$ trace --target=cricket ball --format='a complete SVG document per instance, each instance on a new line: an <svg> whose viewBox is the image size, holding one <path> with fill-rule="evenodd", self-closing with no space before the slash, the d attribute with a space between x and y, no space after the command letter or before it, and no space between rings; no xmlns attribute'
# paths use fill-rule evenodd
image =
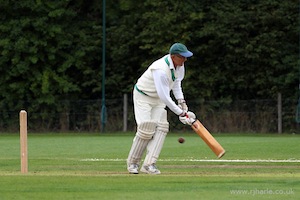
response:
<svg viewBox="0 0 300 200"><path fill-rule="evenodd" d="M179 144L180 143L184 143L185 141L185 139L181 137L179 138L178 139Z"/></svg>

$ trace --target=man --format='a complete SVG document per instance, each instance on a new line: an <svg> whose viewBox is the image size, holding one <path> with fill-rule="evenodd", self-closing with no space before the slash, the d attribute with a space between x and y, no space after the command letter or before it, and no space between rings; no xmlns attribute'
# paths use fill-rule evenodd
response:
<svg viewBox="0 0 300 200"><path fill-rule="evenodd" d="M192 119L196 117L193 112L188 112L188 107L184 99L181 84L185 74L184 64L188 57L192 57L193 53L189 51L185 45L180 43L175 43L170 47L169 54L166 55L152 63L139 79L134 87L133 94L134 110L137 127L137 131L130 150L127 161L127 168L130 174L139 174L139 165L143 154L146 148L148 150L142 166L140 170L145 173L152 174L160 174L160 170L156 167L156 163L162 148L166 136L169 131L169 124L167 120L167 112L165 109L166 106L179 117L180 121L185 124L191 124ZM170 95L171 90L178 104L173 101Z"/></svg>

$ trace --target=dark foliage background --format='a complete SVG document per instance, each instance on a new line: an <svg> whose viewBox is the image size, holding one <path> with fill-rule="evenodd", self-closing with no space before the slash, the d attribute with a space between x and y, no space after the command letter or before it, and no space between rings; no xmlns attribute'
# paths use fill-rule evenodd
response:
<svg viewBox="0 0 300 200"><path fill-rule="evenodd" d="M115 101L122 102L123 94L130 94L136 80L152 61L168 53L169 46L176 42L184 42L195 55L186 63L187 72L183 85L187 100L204 106L206 102L219 101L221 108L225 102L233 102L247 100L276 100L278 92L282 94L283 99L293 102L287 108L288 112L294 113L299 93L299 2L295 0L280 1L276 0L218 0L214 1L204 0L190 0L186 1L176 0L118 0L106 2L106 96L110 110ZM30 113L35 113L31 119L34 127L53 130L75 130L75 123L70 116L80 110L82 120L88 119L90 110L94 112L93 130L98 130L101 104L102 76L102 0L85 1L81 0L46 1L36 0L10 1L1 0L0 13L0 110L0 130L9 130L16 127L16 119L20 110L25 109ZM286 123L292 126L294 119L288 117ZM42 126L40 120L48 125ZM83 105L82 102L94 102Z"/></svg>

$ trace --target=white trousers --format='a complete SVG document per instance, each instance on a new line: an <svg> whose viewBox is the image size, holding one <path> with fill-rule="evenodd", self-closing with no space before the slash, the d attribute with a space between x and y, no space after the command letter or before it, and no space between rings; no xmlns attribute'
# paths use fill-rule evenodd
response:
<svg viewBox="0 0 300 200"><path fill-rule="evenodd" d="M156 122L161 121L167 122L167 118L163 119L161 119L162 116L165 111L166 104L165 104L158 98L149 97L149 96L142 94L135 89L134 88L133 92L134 110L136 123L138 125L143 122L154 121Z"/></svg>

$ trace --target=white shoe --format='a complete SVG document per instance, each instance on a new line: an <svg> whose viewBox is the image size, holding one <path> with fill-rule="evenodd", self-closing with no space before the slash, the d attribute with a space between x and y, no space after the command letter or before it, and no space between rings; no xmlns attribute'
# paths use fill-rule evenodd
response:
<svg viewBox="0 0 300 200"><path fill-rule="evenodd" d="M129 164L127 168L130 174L138 174L139 172L138 171L139 165L137 164Z"/></svg>
<svg viewBox="0 0 300 200"><path fill-rule="evenodd" d="M150 164L152 165L146 166L145 165L141 168L141 172L143 172L149 174L161 174L160 170L157 168L155 164Z"/></svg>

